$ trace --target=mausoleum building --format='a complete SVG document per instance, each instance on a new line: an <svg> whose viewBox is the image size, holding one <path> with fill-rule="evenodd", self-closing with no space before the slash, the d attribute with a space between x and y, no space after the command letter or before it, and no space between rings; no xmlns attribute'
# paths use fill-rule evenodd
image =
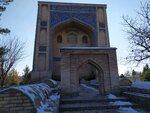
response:
<svg viewBox="0 0 150 113"><path fill-rule="evenodd" d="M78 93L79 84L82 79L88 80L94 78L99 81L99 88L100 94L105 94L111 92L117 92L119 87L119 82L117 62L116 53L116 48L110 47L108 28L107 19L106 8L106 4L89 4L67 3L45 2L38 2L38 12L36 30L35 43L33 65L33 69L31 78L33 82L42 81L42 80L51 78L57 80L61 80L62 90L65 93Z"/></svg>

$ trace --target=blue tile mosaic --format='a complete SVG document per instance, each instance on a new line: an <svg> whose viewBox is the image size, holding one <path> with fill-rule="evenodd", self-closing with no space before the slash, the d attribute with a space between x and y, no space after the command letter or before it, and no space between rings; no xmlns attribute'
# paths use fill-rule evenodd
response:
<svg viewBox="0 0 150 113"><path fill-rule="evenodd" d="M53 58L52 55L52 34L54 29L56 25L60 24L68 20L77 20L86 25L90 26L93 30L93 46L96 46L97 45L96 41L97 43L97 28L96 15L95 11L96 13L96 7L88 6L90 7L86 6L74 6L58 5L51 5L50 9L53 10L50 13L50 29L51 27L50 32L50 69L54 68L53 67L53 60L57 61L61 59Z"/></svg>
<svg viewBox="0 0 150 113"><path fill-rule="evenodd" d="M55 26L55 25L60 23L66 20L71 19L71 18L76 19L84 23L85 23L90 26L94 29L96 30L97 26L96 28L96 14L94 13L82 13L68 12L58 12L52 11L50 14L51 19L50 17L50 22L51 26L50 24L51 27Z"/></svg>
<svg viewBox="0 0 150 113"><path fill-rule="evenodd" d="M92 6L72 6L68 5L70 6L66 5L51 5L50 8L50 10L54 10L65 11L74 11L87 12L96 12L96 7Z"/></svg>

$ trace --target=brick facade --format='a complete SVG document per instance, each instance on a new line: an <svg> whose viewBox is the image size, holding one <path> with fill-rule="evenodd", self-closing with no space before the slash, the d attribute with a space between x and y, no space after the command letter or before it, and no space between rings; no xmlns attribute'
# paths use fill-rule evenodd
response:
<svg viewBox="0 0 150 113"><path fill-rule="evenodd" d="M9 91L1 92L0 95L0 113L36 113L36 110L32 102L29 98L30 97L28 97L21 92L18 91L14 89L10 89Z"/></svg>
<svg viewBox="0 0 150 113"><path fill-rule="evenodd" d="M79 69L71 68L77 66L73 64L83 62L79 57L77 53L82 53L81 58L88 60L87 58L91 59L92 62L100 62L97 67L101 67L101 69L97 69L99 73L103 72L103 77L99 78L101 82L103 87L101 88L100 93L105 93L113 91L118 88L118 74L117 67L116 52L114 49L110 48L109 37L107 21L106 6L105 4L86 4L68 3L46 2L38 2L38 11L35 42L34 54L33 65L33 69L31 78L33 82L38 82L44 80L42 79L47 79L52 78L57 80L61 80L63 87L67 88L72 87L77 93L79 79L83 77L88 78L93 71L95 70L92 65L84 65ZM97 47L100 49L86 49L87 54L84 54L84 48L80 51L73 50L74 55L67 56L67 54L71 54L69 49L64 55L61 49L64 47L78 47L82 48ZM68 83L65 84L64 79L68 80ZM71 92L75 92L72 89L67 89ZM76 75L81 77L76 78ZM77 57L78 61L74 59ZM69 75L74 73L75 75ZM69 78L73 76L75 78ZM75 82L73 83L69 83L70 82Z"/></svg>
<svg viewBox="0 0 150 113"><path fill-rule="evenodd" d="M118 92L119 86L119 80L117 66L116 52L116 48L110 48L94 47L86 48L88 47L82 48L74 48L76 47L68 48L67 47L61 49L62 58L61 65L61 78L62 88L63 92L68 93L77 93L78 91L79 81L79 77L77 73L81 65L86 64L90 64L95 67L98 71L98 78L100 85L100 94L107 94L111 92L116 93Z"/></svg>

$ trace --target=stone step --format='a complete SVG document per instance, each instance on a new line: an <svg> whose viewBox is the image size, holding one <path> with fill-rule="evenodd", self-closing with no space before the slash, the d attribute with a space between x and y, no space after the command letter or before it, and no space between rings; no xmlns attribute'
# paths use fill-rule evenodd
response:
<svg viewBox="0 0 150 113"><path fill-rule="evenodd" d="M122 93L126 96L137 97L138 98L142 98L146 100L144 101L149 100L150 102L150 94L146 94L134 92L126 92Z"/></svg>
<svg viewBox="0 0 150 113"><path fill-rule="evenodd" d="M150 90L146 89L142 89L131 87L130 87L129 91L132 92L140 93L145 94L149 94L150 96Z"/></svg>
<svg viewBox="0 0 150 113"><path fill-rule="evenodd" d="M70 104L72 103L68 104L60 104L60 111L75 111L90 110L100 110L104 109L102 110L107 109L116 109L120 107L137 107L139 106L135 104L129 105L131 104L116 105L112 105L107 102L101 102L95 103L97 102L91 103L86 103L88 102L84 103L74 103Z"/></svg>
<svg viewBox="0 0 150 113"><path fill-rule="evenodd" d="M58 113L120 113L115 109L106 109L108 110L104 109L106 110L89 110L75 111L70 111L72 112L68 111L62 111Z"/></svg>
<svg viewBox="0 0 150 113"><path fill-rule="evenodd" d="M61 99L60 103L62 104L75 103L80 103L93 102L108 102L121 101L128 101L128 99L126 98L110 99L104 98L98 98L94 99Z"/></svg>
<svg viewBox="0 0 150 113"><path fill-rule="evenodd" d="M101 97L102 96L99 96L95 97L80 97L82 98L78 97L80 98L76 97L78 98L74 97L68 97L70 98L66 97L68 98L61 97L61 102L63 103L67 103L74 102L72 103L83 102L109 102L113 101L111 102L116 101L128 101L128 98L124 97L119 97L112 99L110 99L105 96Z"/></svg>
<svg viewBox="0 0 150 113"><path fill-rule="evenodd" d="M150 110L150 106L149 108L150 104L150 95L148 94L139 93L135 92L124 92L123 95L126 96L131 100L137 103L143 108L148 109L146 110Z"/></svg>

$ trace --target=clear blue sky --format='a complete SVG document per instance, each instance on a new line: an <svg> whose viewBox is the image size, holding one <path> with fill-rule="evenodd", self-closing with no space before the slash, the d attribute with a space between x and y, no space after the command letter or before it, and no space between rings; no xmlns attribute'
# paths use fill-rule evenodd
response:
<svg viewBox="0 0 150 113"><path fill-rule="evenodd" d="M25 56L26 56L22 61L17 64L15 68L21 73L23 68L27 65L32 69L33 56L33 52L35 35L36 24L37 10L37 2L38 0L14 0L14 2L7 6L7 9L3 14L1 18L0 25L9 28L11 31L11 36L16 36L20 38L22 40L26 42L25 49ZM127 56L128 52L128 43L126 39L126 35L123 31L123 27L124 28L121 24L123 15L135 16L135 10L138 10L140 6L140 0L39 0L41 1L61 2L67 2L86 3L106 4L107 4L107 10L108 24L110 41L111 47L117 47L118 66L120 74L124 72L129 69L130 71L133 67L126 65L126 66L121 63L120 59L123 57ZM142 0L143 2L147 0Z"/></svg>

